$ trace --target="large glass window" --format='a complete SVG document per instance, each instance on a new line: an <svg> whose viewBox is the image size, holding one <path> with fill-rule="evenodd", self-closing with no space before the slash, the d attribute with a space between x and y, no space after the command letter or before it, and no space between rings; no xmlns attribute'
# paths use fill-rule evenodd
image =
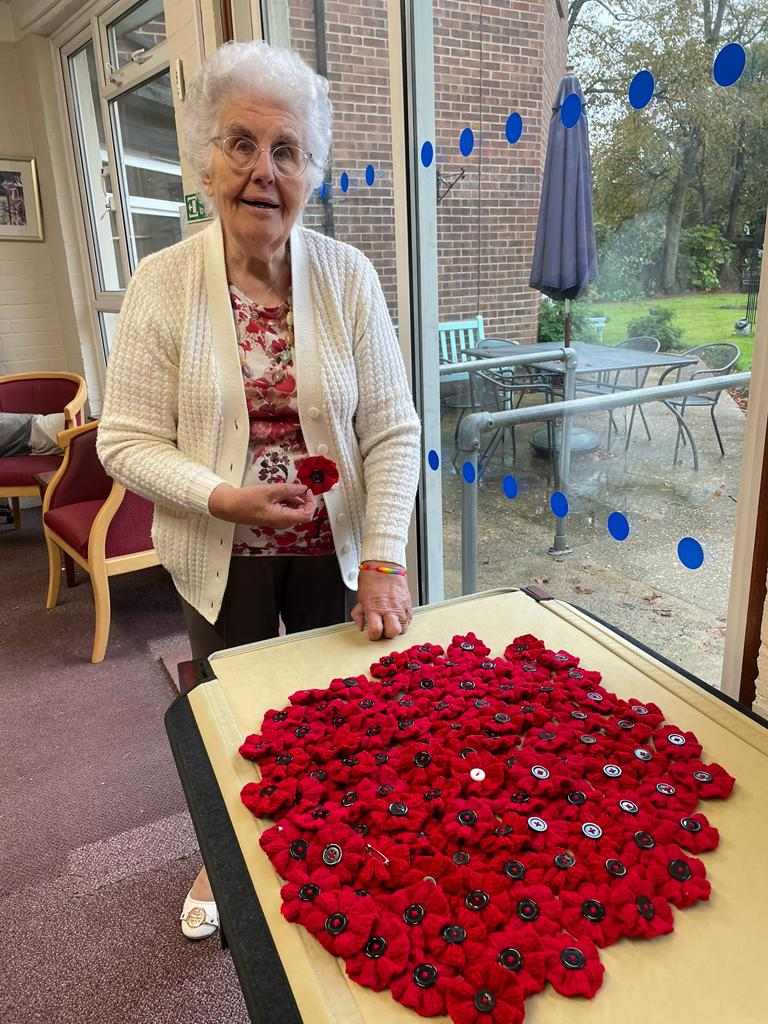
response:
<svg viewBox="0 0 768 1024"><path fill-rule="evenodd" d="M184 198L166 42L165 15L162 0L145 0L139 4L123 0L103 2L83 31L62 49L62 59L93 279L94 309L100 324L104 351L108 355L114 317L119 311L128 278L143 257L181 239L179 207Z"/></svg>
<svg viewBox="0 0 768 1024"><path fill-rule="evenodd" d="M125 287L125 275L120 254L113 184L106 144L98 86L93 43L89 42L68 58L68 64L75 110L75 120L78 146L81 160L88 213L96 263L95 271L98 277L100 291L116 291Z"/></svg>
<svg viewBox="0 0 768 1024"><path fill-rule="evenodd" d="M334 116L333 144L324 185L313 193L304 213L304 225L359 247L372 260L379 275L393 320L397 324L394 213L392 170L392 115L389 85L389 60L386 0L370 0L366 4L344 0L328 0L312 5L302 0L285 0L285 4L270 4L272 17L265 19L268 26L276 25L282 35L269 40L275 44L290 46L298 52L308 64L330 81ZM283 7L284 18L276 18L277 7Z"/></svg>
<svg viewBox="0 0 768 1024"><path fill-rule="evenodd" d="M723 19L708 24L682 0L640 0L629 17L623 6L572 5L571 32L555 6L433 0L435 138L413 140L414 157L427 140L433 145L437 204L440 357L458 363L474 347L490 358L543 342L564 345L566 306L529 287L550 122L562 116L555 97L567 72L579 77L590 135L598 275L569 311L579 360L575 397L585 400L694 377L702 387L693 397L629 409L576 415L569 476L558 478L559 431L548 431L541 418L481 438L480 476L467 485L456 439L461 418L474 411L546 406L563 400L563 375L556 364L475 375L462 370L442 383L439 467L442 489L445 596L461 593L462 493L466 485L478 490L477 590L535 583L617 626L717 686L720 680L748 394L743 386L710 392L707 380L751 368L757 276L765 227L765 56L768 39L765 18L749 3L728 4ZM564 202L573 196L573 179L566 182Z"/></svg>
<svg viewBox="0 0 768 1024"><path fill-rule="evenodd" d="M109 59L113 68L117 69L133 60L143 60L147 52L165 41L166 37L165 15L163 7L163 0L144 0L122 15L109 25L108 30Z"/></svg>
<svg viewBox="0 0 768 1024"><path fill-rule="evenodd" d="M116 149L127 201L129 250L134 268L142 257L180 240L179 204L184 200L169 71L121 95L110 104L115 129Z"/></svg>

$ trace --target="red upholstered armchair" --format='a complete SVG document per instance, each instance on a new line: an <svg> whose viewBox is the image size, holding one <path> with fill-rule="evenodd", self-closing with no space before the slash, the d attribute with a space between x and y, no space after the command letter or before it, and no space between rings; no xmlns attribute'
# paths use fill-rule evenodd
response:
<svg viewBox="0 0 768 1024"><path fill-rule="evenodd" d="M151 539L153 503L127 490L107 475L98 458L96 450L97 422L63 432L59 437L64 448L63 462L46 490L43 506L43 523L49 558L49 581L47 608L52 609L57 604L61 575L61 553L69 554L90 576L95 608L95 632L91 661L97 663L104 659L110 628L110 610L109 577L159 564Z"/></svg>
<svg viewBox="0 0 768 1024"><path fill-rule="evenodd" d="M66 429L84 423L83 409L87 398L85 381L78 374L39 372L0 376L0 412L44 414L64 412ZM21 516L19 498L23 496L39 496L40 490L34 479L34 475L57 470L63 458L59 455L22 455L0 458L0 497L11 498L15 527L20 528Z"/></svg>

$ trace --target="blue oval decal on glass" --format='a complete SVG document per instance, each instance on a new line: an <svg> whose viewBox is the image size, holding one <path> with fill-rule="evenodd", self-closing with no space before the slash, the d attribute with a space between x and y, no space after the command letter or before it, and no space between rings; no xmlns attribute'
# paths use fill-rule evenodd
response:
<svg viewBox="0 0 768 1024"><path fill-rule="evenodd" d="M607 522L607 527L610 534L615 540L620 541L626 540L630 532L630 527L627 519L621 512L614 512L609 515Z"/></svg>
<svg viewBox="0 0 768 1024"><path fill-rule="evenodd" d="M330 184L326 182L323 182L318 189L318 196L321 201L327 200L330 196L331 189L330 188Z"/></svg>
<svg viewBox="0 0 768 1024"><path fill-rule="evenodd" d="M714 61L712 74L715 82L721 86L726 87L733 85L741 76L744 70L746 62L746 53L742 45L738 43L728 43L720 49Z"/></svg>
<svg viewBox="0 0 768 1024"><path fill-rule="evenodd" d="M563 518L568 515L569 507L566 495L560 491L556 491L551 495L550 502L551 511L557 518Z"/></svg>
<svg viewBox="0 0 768 1024"><path fill-rule="evenodd" d="M433 449L428 452L427 460L429 467L433 470L438 470L440 463L438 452Z"/></svg>
<svg viewBox="0 0 768 1024"><path fill-rule="evenodd" d="M506 475L502 481L502 489L505 496L510 500L516 498L518 494L518 483L514 476Z"/></svg>
<svg viewBox="0 0 768 1024"><path fill-rule="evenodd" d="M468 461L464 461L462 468L462 474L465 481L470 484L474 483L476 476L475 469L472 463Z"/></svg>
<svg viewBox="0 0 768 1024"><path fill-rule="evenodd" d="M507 141L511 144L517 143L521 136L523 131L523 121L521 116L518 112L514 112L509 115L506 122L505 131Z"/></svg>
<svg viewBox="0 0 768 1024"><path fill-rule="evenodd" d="M421 161L424 167L429 167L432 163L434 156L434 150L431 141L425 141L421 148Z"/></svg>
<svg viewBox="0 0 768 1024"><path fill-rule="evenodd" d="M580 98L577 94L573 93L566 98L561 107L560 112L561 121L566 128L570 128L576 125L582 113L582 102Z"/></svg>
<svg viewBox="0 0 768 1024"><path fill-rule="evenodd" d="M471 128L465 127L461 133L459 143L460 152L466 157L470 155L474 147L474 135Z"/></svg>
<svg viewBox="0 0 768 1024"><path fill-rule="evenodd" d="M375 170L373 165L369 164L366 168L365 175L365 179L368 186L372 186L374 184L375 176Z"/></svg>
<svg viewBox="0 0 768 1024"><path fill-rule="evenodd" d="M681 563L686 567L690 569L698 569L703 564L704 558L704 553L701 545L698 541L691 537L684 537L679 541L677 549L678 557Z"/></svg>
<svg viewBox="0 0 768 1024"><path fill-rule="evenodd" d="M348 191L350 182L348 173L343 171L340 177L340 187L342 192L345 193Z"/></svg>
<svg viewBox="0 0 768 1024"><path fill-rule="evenodd" d="M636 109L642 109L650 102L653 97L655 86L655 82L654 77L650 71L646 70L640 70L633 78L628 88L628 97L630 105Z"/></svg>

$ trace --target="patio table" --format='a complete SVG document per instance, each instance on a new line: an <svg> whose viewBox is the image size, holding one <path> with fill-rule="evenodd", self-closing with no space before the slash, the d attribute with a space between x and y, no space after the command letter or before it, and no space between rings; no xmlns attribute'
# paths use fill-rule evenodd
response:
<svg viewBox="0 0 768 1024"><path fill-rule="evenodd" d="M693 364L698 360L694 357L668 352L651 353L646 351L600 345L583 342L574 342L571 346L577 354L578 360L574 370L575 377L631 370L636 370L636 386L639 386L639 370L657 367L680 367ZM473 349L473 354L480 358L492 358L528 352L541 354L542 349L560 350L561 346L556 343L518 344L511 342L504 344L505 339L486 338L490 344L481 343ZM599 447L598 436L589 430L572 431L570 450L578 452L592 451ZM551 363L538 363L537 370L554 376L563 376L563 364L555 360ZM543 429L536 432L531 441L534 447L543 451L549 450L548 433Z"/></svg>
<svg viewBox="0 0 768 1024"><path fill-rule="evenodd" d="M577 352L578 362L574 371L577 376L621 370L661 367L685 366L696 362L697 358L670 352L652 353L629 349L598 345L584 342L574 342L571 347ZM557 343L524 344L520 345L510 342L506 346L502 345L505 339L484 339L494 343L490 345L480 344L473 349L473 353L482 358L493 358L511 354L540 353L548 348L558 351L562 346ZM561 375L563 371L561 362L539 363L537 368Z"/></svg>

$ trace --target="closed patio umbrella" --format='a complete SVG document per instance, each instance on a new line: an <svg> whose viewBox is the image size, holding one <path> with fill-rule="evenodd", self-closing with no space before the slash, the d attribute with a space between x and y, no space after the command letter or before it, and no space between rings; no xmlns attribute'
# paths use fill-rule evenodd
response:
<svg viewBox="0 0 768 1024"><path fill-rule="evenodd" d="M571 301L579 296L597 275L597 258L592 209L592 176L588 128L581 87L575 74L566 74L561 80L551 114L534 252L529 285L552 298L565 301L564 344L569 347L572 339ZM562 430L555 433L555 446L560 449L559 470L559 486L566 492L568 487L571 451L592 451L599 446L598 436L588 431L572 431L567 417ZM564 519L558 518L552 555L569 551ZM531 443L539 450L548 450L548 436L545 430L535 432ZM569 373L566 377L564 398L574 397L575 380Z"/></svg>
<svg viewBox="0 0 768 1024"><path fill-rule="evenodd" d="M592 176L588 129L581 88L576 75L567 74L560 82L550 122L530 286L557 300L566 300L565 345L571 342L571 322L570 301L578 297L597 275L597 257L592 211Z"/></svg>

